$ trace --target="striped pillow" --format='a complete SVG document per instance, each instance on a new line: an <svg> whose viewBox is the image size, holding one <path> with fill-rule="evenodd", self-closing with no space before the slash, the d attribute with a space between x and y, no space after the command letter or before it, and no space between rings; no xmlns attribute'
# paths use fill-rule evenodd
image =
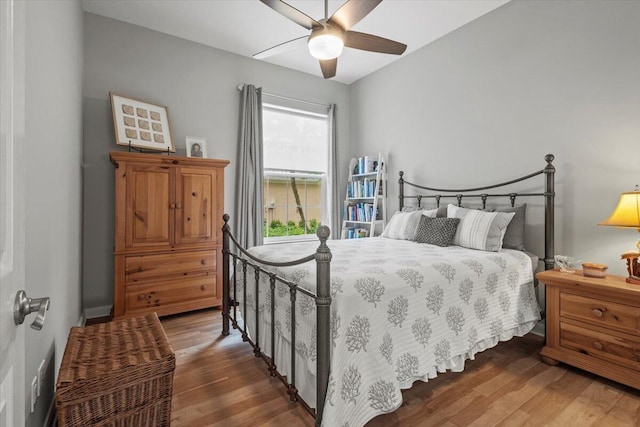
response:
<svg viewBox="0 0 640 427"><path fill-rule="evenodd" d="M382 237L404 240L414 240L415 238L416 230L423 212L420 210L417 211L409 212L396 212L383 230Z"/></svg>
<svg viewBox="0 0 640 427"><path fill-rule="evenodd" d="M460 221L452 244L472 249L476 249L497 252L501 250L504 236L507 227L515 213L491 212L462 208L449 204L447 208L447 217L452 218L459 218Z"/></svg>

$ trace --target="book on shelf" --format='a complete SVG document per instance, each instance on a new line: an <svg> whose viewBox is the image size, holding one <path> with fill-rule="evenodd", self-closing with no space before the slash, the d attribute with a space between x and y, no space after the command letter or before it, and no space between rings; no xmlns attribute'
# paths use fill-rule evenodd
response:
<svg viewBox="0 0 640 427"><path fill-rule="evenodd" d="M341 237L348 239L361 238L368 237L369 235L369 230L362 228L348 227L343 230L343 236Z"/></svg>
<svg viewBox="0 0 640 427"><path fill-rule="evenodd" d="M373 173L377 172L378 168L378 156L366 156L355 159L350 166L351 170L354 175Z"/></svg>
<svg viewBox="0 0 640 427"><path fill-rule="evenodd" d="M375 236L380 234L384 228L386 220L385 179L385 166L381 153L376 156L364 156L351 158L349 165L349 173L343 210L342 238L349 239Z"/></svg>
<svg viewBox="0 0 640 427"><path fill-rule="evenodd" d="M376 180L374 179L364 178L366 179L349 182L347 185L347 198L361 198L374 197L376 190Z"/></svg>
<svg viewBox="0 0 640 427"><path fill-rule="evenodd" d="M350 221L367 222L371 222L373 218L374 214L374 203L358 203L356 204L348 204L346 205L343 213L345 220ZM376 218L378 214L376 211Z"/></svg>

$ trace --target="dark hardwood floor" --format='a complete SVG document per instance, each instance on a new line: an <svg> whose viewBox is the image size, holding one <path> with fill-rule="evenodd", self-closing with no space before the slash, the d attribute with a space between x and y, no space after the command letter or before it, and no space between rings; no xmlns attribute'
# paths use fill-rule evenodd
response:
<svg viewBox="0 0 640 427"><path fill-rule="evenodd" d="M443 374L427 383L418 382L409 390L403 391L403 406L393 413L378 417L368 423L367 427L418 426L640 426L640 391L613 382L565 365L549 366L541 362L538 354L543 342L541 337L530 334L522 338L516 338L477 355L476 360L467 362L465 372ZM242 341L236 329L226 338L221 337L221 314L219 310L205 310L162 318L162 324L176 354L176 365L172 406L172 427L225 426L314 426L313 418L298 405L289 402L283 384L269 376L263 360L254 357L251 347Z"/></svg>

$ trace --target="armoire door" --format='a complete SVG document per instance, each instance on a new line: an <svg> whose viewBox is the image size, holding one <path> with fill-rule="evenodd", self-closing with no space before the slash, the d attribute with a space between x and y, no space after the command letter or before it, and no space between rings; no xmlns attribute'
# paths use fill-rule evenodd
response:
<svg viewBox="0 0 640 427"><path fill-rule="evenodd" d="M149 248L153 247L170 248L173 244L176 204L174 198L175 190L173 176L175 172L173 168L130 163L127 167L126 173L125 230L125 242L127 248Z"/></svg>
<svg viewBox="0 0 640 427"><path fill-rule="evenodd" d="M218 176L219 170L214 168L192 168L186 167L176 169L176 219L175 244L213 243L218 241L218 230L213 224L214 207L218 205L216 201L218 189Z"/></svg>

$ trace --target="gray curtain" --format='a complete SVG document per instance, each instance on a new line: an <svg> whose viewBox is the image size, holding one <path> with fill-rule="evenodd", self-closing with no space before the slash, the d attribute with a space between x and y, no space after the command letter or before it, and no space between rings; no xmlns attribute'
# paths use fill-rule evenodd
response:
<svg viewBox="0 0 640 427"><path fill-rule="evenodd" d="M339 239L341 234L341 225L340 221L342 208L340 201L340 194L338 190L337 136L337 124L336 120L337 114L337 108L336 104L330 105L328 114L330 127L329 155L328 172L328 177L327 181L329 189L328 205L331 233L332 239Z"/></svg>
<svg viewBox="0 0 640 427"><path fill-rule="evenodd" d="M263 141L262 118L262 89L245 83L241 93L239 135L236 175L235 218L231 219L234 235L241 245L246 248L263 244Z"/></svg>

